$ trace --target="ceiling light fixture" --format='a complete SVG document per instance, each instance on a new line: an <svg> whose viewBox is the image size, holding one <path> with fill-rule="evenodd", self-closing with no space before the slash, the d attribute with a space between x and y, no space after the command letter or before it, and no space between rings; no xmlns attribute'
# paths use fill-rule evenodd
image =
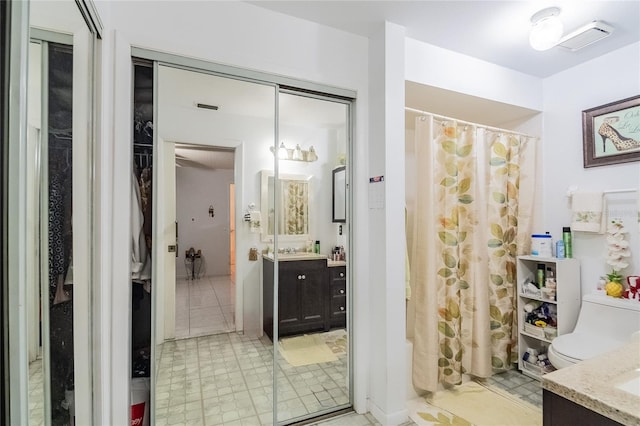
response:
<svg viewBox="0 0 640 426"><path fill-rule="evenodd" d="M285 146L284 142L281 142L277 151L274 146L269 147L269 149L275 156L277 152L278 159L285 160L308 162L313 162L318 160L317 154L313 146L310 146L308 150L302 150L299 144L296 145L295 149L290 149Z"/></svg>
<svg viewBox="0 0 640 426"><path fill-rule="evenodd" d="M530 32L529 41L532 48L539 51L547 50L555 46L560 40L563 34L563 24L559 18L560 8L556 7L551 7L540 10L531 17L532 28Z"/></svg>

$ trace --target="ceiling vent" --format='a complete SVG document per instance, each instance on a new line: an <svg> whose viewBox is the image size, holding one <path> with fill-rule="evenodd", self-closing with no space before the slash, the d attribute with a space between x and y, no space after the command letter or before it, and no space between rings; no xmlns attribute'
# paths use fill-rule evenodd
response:
<svg viewBox="0 0 640 426"><path fill-rule="evenodd" d="M576 51L609 36L613 31L614 28L600 21L594 21L567 35L560 40L557 45L572 51Z"/></svg>

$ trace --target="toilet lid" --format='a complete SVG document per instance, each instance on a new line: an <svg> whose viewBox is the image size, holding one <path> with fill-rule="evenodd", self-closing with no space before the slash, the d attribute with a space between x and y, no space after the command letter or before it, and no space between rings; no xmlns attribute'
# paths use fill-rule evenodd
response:
<svg viewBox="0 0 640 426"><path fill-rule="evenodd" d="M581 333L571 333L559 336L552 341L552 345L556 353L575 359L582 360L591 358L615 349L621 346L624 342L612 339L601 335L597 336L597 342L592 335Z"/></svg>

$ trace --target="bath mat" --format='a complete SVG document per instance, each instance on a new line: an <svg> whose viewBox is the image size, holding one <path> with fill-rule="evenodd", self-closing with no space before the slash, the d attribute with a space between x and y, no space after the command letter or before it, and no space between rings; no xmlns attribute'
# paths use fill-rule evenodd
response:
<svg viewBox="0 0 640 426"><path fill-rule="evenodd" d="M423 398L419 398L408 401L407 406L410 418L419 426L473 426L470 422L463 418L431 405L427 404Z"/></svg>
<svg viewBox="0 0 640 426"><path fill-rule="evenodd" d="M468 382L449 390L439 391L423 399L422 406L415 409L411 417L419 425L430 425L440 424L463 425L468 424L478 426L516 425L523 426L538 426L542 424L542 414L540 410L521 400L506 394L486 387L474 382ZM431 420L433 416L436 420Z"/></svg>
<svg viewBox="0 0 640 426"><path fill-rule="evenodd" d="M339 356L342 355L346 355L347 351L347 337L346 330L342 329L339 329L328 332L318 334L324 341L326 345L330 348L333 353Z"/></svg>
<svg viewBox="0 0 640 426"><path fill-rule="evenodd" d="M281 339L279 343L279 352L290 365L295 367L313 364L337 361L337 357L332 351L321 336L314 334L285 338Z"/></svg>

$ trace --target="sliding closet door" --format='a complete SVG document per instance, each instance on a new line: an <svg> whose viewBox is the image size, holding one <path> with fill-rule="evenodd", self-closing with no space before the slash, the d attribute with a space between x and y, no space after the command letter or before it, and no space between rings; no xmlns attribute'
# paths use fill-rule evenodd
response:
<svg viewBox="0 0 640 426"><path fill-rule="evenodd" d="M349 223L347 211L347 156L350 139L349 101L281 89L278 98L278 124L280 148L274 183L275 190L275 257L278 261L277 289L274 293L274 305L278 320L274 328L276 384L277 424L288 424L348 408L351 404L349 332L349 307L351 298L349 274Z"/></svg>
<svg viewBox="0 0 640 426"><path fill-rule="evenodd" d="M248 419L267 422L273 420L273 346L270 340L261 336L262 322L261 258L258 254L268 243L261 240L260 225L245 220L245 215L261 210L261 170L274 170L276 91L275 86L166 65L157 64L156 101L157 120L154 124L153 211L153 278L151 289L153 308L153 348L156 365L152 375L153 422L183 423L200 419L206 424L225 424ZM232 174L235 185L235 249L236 267L235 280L228 293L220 293L219 280L211 273L215 250L229 250L228 240L216 239L220 230L231 229L213 188L218 184L216 178L223 169ZM177 206L192 212L188 219L176 222L176 191L190 191L190 205ZM208 323L222 319L235 322L236 332L212 334ZM174 154L176 144L202 147L200 156L190 157ZM177 186L175 180L177 175L200 176L198 188ZM234 154L232 168L216 160L215 151ZM183 328L186 321L191 330L189 338L176 339L176 328ZM188 266L191 272L189 279L176 280L176 275L182 275ZM199 274L193 273L193 262L198 262ZM216 301L209 296L212 286L216 292Z"/></svg>
<svg viewBox="0 0 640 426"><path fill-rule="evenodd" d="M29 52L28 103L25 180L25 205L26 239L25 274L27 349L29 368L29 423L58 425L92 423L91 323L92 255L92 141L93 45L94 37L76 3L71 0L54 4L33 1L30 8L31 40Z"/></svg>

